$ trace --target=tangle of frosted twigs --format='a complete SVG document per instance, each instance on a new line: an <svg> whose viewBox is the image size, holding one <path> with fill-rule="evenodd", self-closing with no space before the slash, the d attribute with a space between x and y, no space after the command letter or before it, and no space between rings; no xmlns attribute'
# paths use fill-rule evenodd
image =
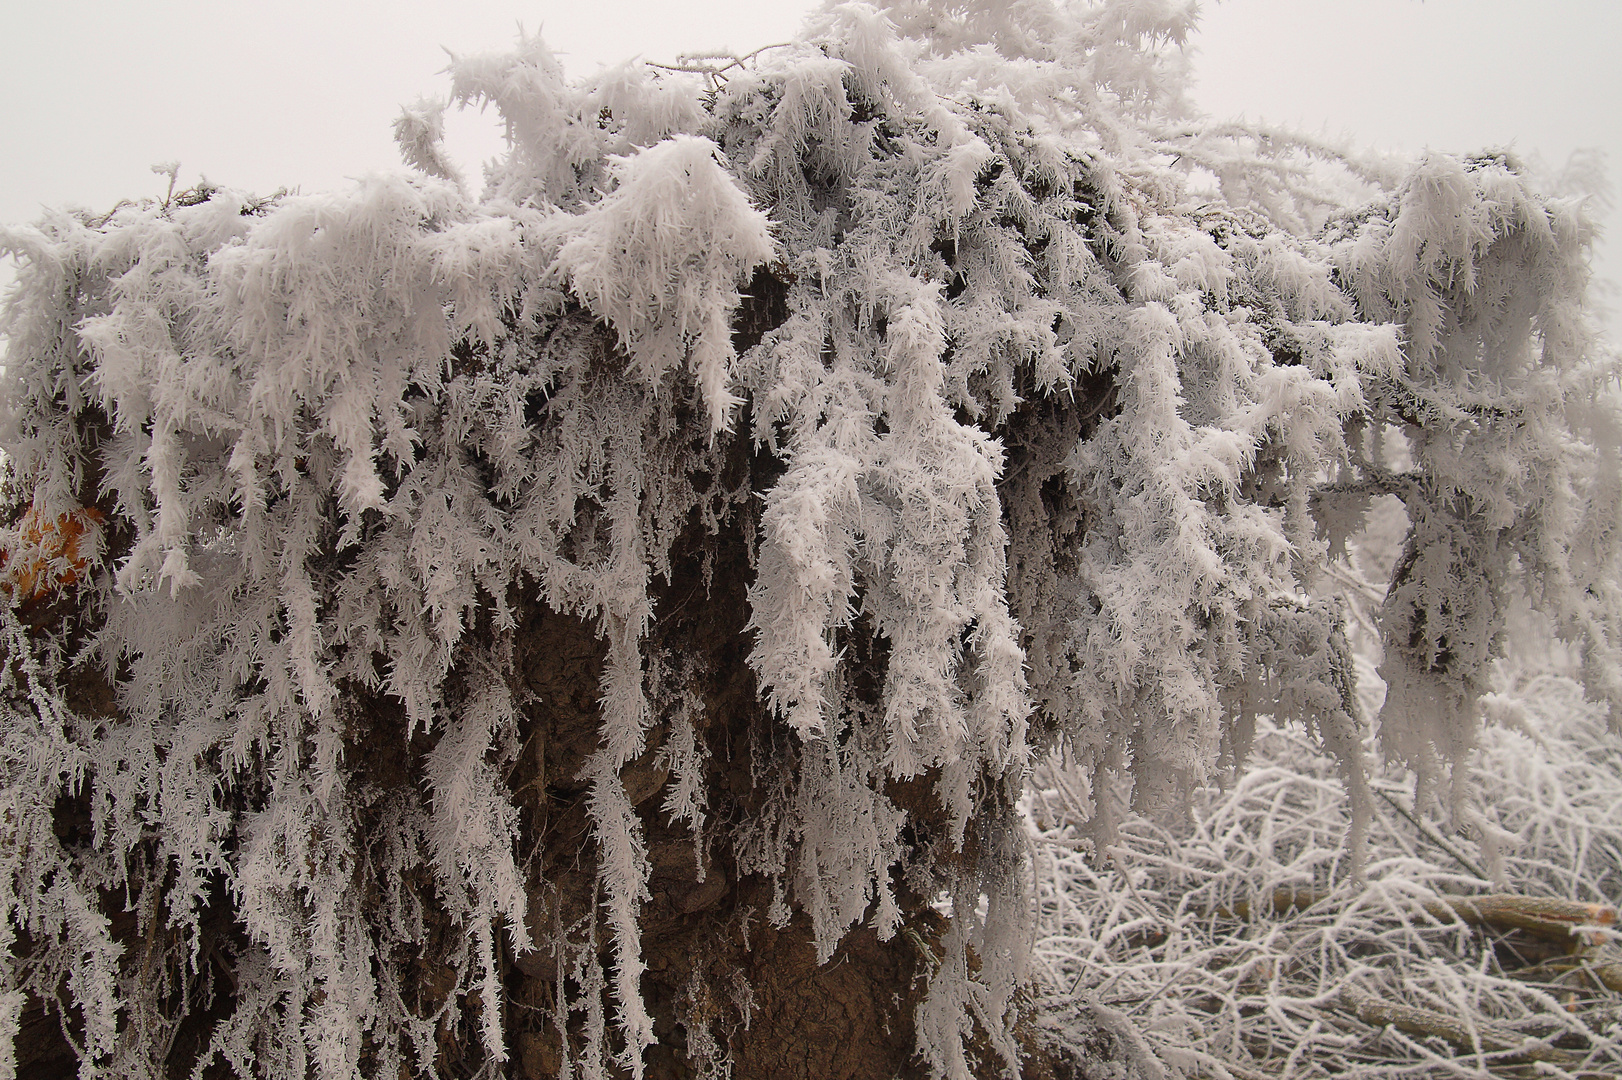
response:
<svg viewBox="0 0 1622 1080"><path fill-rule="evenodd" d="M1343 845L1348 821L1334 767L1306 733L1286 725L1260 724L1249 769L1226 788L1196 792L1181 824L1123 810L1118 842L1091 858L1071 786L1057 769L1028 798L1040 914L1036 960L1056 998L1075 991L1131 1018L1163 1061L1186 1075L1238 1080L1322 1077L1613 1077L1622 1072L1622 962L1614 908L1622 890L1622 742L1570 679L1502 664L1498 690L1515 721L1487 727L1474 768L1490 826L1515 838L1495 882L1462 870L1431 822L1423 830L1390 809L1412 799L1411 779L1390 770L1374 779L1378 791L1390 796L1371 826L1368 864L1358 878ZM1454 835L1447 844L1473 855L1479 845Z"/></svg>

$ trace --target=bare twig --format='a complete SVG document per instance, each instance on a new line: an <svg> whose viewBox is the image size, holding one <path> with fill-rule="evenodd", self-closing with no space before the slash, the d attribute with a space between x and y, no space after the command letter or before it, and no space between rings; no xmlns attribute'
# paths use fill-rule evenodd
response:
<svg viewBox="0 0 1622 1080"><path fill-rule="evenodd" d="M1340 993L1337 1004L1370 1025L1377 1027L1393 1026L1409 1034L1424 1037L1439 1037L1465 1051L1512 1055L1515 1059L1575 1065L1580 1059L1574 1055L1550 1046L1544 1041L1426 1009L1383 1001L1356 987L1348 985Z"/></svg>
<svg viewBox="0 0 1622 1080"><path fill-rule="evenodd" d="M1429 839L1456 861L1462 867L1482 881L1491 881L1490 877L1482 870L1430 827L1426 822L1400 803L1385 791L1376 789L1378 794Z"/></svg>

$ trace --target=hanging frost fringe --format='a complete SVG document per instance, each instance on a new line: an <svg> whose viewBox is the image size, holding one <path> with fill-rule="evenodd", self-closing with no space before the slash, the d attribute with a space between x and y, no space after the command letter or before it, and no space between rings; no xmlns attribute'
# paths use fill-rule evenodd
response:
<svg viewBox="0 0 1622 1080"><path fill-rule="evenodd" d="M1168 0L941 4L832 5L803 36L711 88L626 65L573 84L537 37L509 53L452 58L452 103L495 107L510 141L476 200L444 155L440 104L408 109L395 132L418 177L372 177L344 193L262 201L220 191L0 231L24 266L5 309L6 451L18 519L0 533L6 591L0 770L0 1031L16 1030L22 993L79 1011L87 1067L137 1075L164 1055L183 1008L228 1010L201 1055L251 1076L432 1072L445 1039L494 1067L513 1050L502 1007L504 950L552 949L554 1026L564 1075L642 1074L657 1029L646 922L661 901L649 814L693 828L698 863L765 878L777 928L806 924L822 961L859 925L888 941L944 896L953 914L912 1016L920 1054L937 1075L967 1075L966 1040L979 1031L1014 1068L1013 1020L1030 935L1016 807L1033 759L1050 751L1078 765L1086 792L1130 769L1140 802L1169 801L1241 756L1257 715L1307 723L1339 762L1357 833L1369 810L1351 660L1319 574L1377 494L1403 498L1412 529L1386 598L1384 750L1439 778L1467 756L1507 604L1521 588L1583 652L1590 692L1622 704L1622 483L1613 364L1594 349L1581 307L1589 226L1576 205L1538 196L1508 156L1426 157L1401 181L1314 144L1187 118L1178 81L1192 6ZM586 752L524 793L512 777L535 766L541 710L516 669L541 615L595 631L602 666ZM719 584L747 588L749 641L722 651L756 682L715 710L705 694L731 675L667 653L661 637ZM548 852L524 822L555 799L581 808L580 896L533 878ZM123 955L100 905L133 896L154 952ZM629 786L642 773L671 778L662 800ZM240 938L208 930L224 911Z"/></svg>
<svg viewBox="0 0 1622 1080"><path fill-rule="evenodd" d="M1583 651L1588 688L1617 715L1622 706L1615 674L1622 628L1612 582L1622 560L1614 535L1622 471L1613 432L1622 403L1592 380L1607 365L1596 356L1580 303L1588 273L1582 253L1591 229L1572 202L1539 198L1512 157L1497 152L1461 160L1432 154L1384 202L1330 226L1334 258L1364 314L1403 325L1407 344L1402 368L1384 372L1371 397L1406 425L1415 467L1408 475L1377 479L1405 501L1412 531L1393 571L1384 617L1385 749L1417 771L1422 792L1468 758L1474 747L1491 661L1502 652L1504 612L1517 583ZM1449 785L1450 803L1462 823L1473 816L1467 785Z"/></svg>
<svg viewBox="0 0 1622 1080"><path fill-rule="evenodd" d="M743 401L730 392L735 356L731 341L730 316L739 301L737 286L755 266L773 257L768 219L753 207L717 159L718 148L707 139L680 135L630 158L614 159L615 190L566 227L556 262L575 293L618 332L620 345L634 358L643 377L656 390L668 369L685 361L702 390L713 434L728 427L733 409Z"/></svg>
<svg viewBox="0 0 1622 1080"><path fill-rule="evenodd" d="M589 808L601 853L598 876L605 893L614 957L611 987L616 1001L615 1020L625 1043L614 1059L640 1079L643 1069L643 1051L654 1042L653 1023L643 1003L640 979L645 968L641 954L639 916L640 904L649 898L646 882L649 871L641 824L625 794L618 763L606 750L593 757L585 777L590 784Z"/></svg>
<svg viewBox="0 0 1622 1080"><path fill-rule="evenodd" d="M427 759L428 782L434 806L427 843L451 917L472 931L481 978L481 1002L491 1003L480 1011L485 1048L495 1062L507 1057L500 1021L501 984L491 926L498 919L506 925L515 952L534 948L525 925L527 902L523 875L514 860L512 838L518 834L517 815L503 781L486 760L490 746L515 730L519 718L507 687L488 662L475 675L470 696L446 717L446 730Z"/></svg>

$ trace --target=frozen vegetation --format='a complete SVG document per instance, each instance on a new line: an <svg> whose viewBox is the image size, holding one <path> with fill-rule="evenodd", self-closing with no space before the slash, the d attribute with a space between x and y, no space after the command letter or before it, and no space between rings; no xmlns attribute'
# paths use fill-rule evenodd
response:
<svg viewBox="0 0 1622 1080"><path fill-rule="evenodd" d="M1510 616L1511 645L1492 670L1486 722L1468 770L1482 797L1480 831L1464 836L1413 802L1415 776L1399 766L1376 767L1366 863L1355 865L1344 842L1350 822L1345 796L1320 745L1300 730L1262 721L1245 768L1193 794L1170 816L1125 811L1116 840L1099 858L1082 839L1089 817L1062 762L1039 768L1026 798L1032 831L1032 874L1039 910L1033 961L1046 1024L1062 1039L1068 1001L1117 1011L1173 1073L1224 1078L1614 1076L1622 1069L1622 958L1614 926L1622 875L1622 739L1573 678L1572 659L1524 609ZM1386 501L1358 545L1357 560L1335 570L1351 608L1363 715L1377 716L1384 690L1375 666L1380 649L1366 609L1383 594L1366 576L1388 570L1404 525L1400 508ZM1486 895L1502 897L1507 917L1470 925L1437 904Z"/></svg>
<svg viewBox="0 0 1622 1080"><path fill-rule="evenodd" d="M768 1044L808 1040L795 1068L829 1050L810 1029L774 1027L801 982L878 1024L849 1048L875 1074L996 1075L1050 1046L1107 1037L1136 1072L1353 1067L1370 1037L1331 1020L1331 1005L1381 993L1520 1023L1531 999L1477 948L1464 968L1441 957L1466 930L1411 916L1414 898L1495 888L1616 900L1616 711L1622 704L1622 480L1615 361L1596 346L1583 307L1591 227L1580 201L1548 197L1507 152L1370 163L1290 134L1206 122L1181 97L1193 5L1165 0L829 6L794 43L740 61L618 67L572 83L541 41L452 61L449 98L407 108L395 128L409 171L325 195L258 197L213 187L0 230L21 271L5 307L9 516L0 765L0 1022L14 1030L57 1018L85 1076L792 1075ZM477 184L445 160L440 129L450 106L495 109L509 148ZM1344 556L1376 501L1398 499L1404 532L1373 585ZM1536 678L1503 665L1511 612L1557 634L1573 662ZM1461 870L1393 809L1472 839ZM1612 1069L1617 1047L1578 1011L1588 1064ZM1059 1023L1073 986L1093 1037Z"/></svg>

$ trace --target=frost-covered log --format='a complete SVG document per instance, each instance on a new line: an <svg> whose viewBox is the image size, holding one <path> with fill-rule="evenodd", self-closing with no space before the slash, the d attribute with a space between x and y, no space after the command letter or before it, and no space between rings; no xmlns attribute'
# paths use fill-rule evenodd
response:
<svg viewBox="0 0 1622 1080"><path fill-rule="evenodd" d="M1192 8L1165 0L1113 0L1085 8L989 3L831 7L794 43L716 75L623 67L571 84L541 42L453 62L452 101L499 111L511 147L475 198L438 146L442 102L413 107L396 127L412 175L373 177L343 193L258 200L223 189L3 231L22 268L6 308L11 503L0 780L0 1016L34 1054L57 1016L85 1075L397 1076L510 1075L968 1076L1016 1069L1029 912L1018 801L1033 758L1066 753L1095 777L1130 769L1139 800L1165 800L1242 757L1257 714L1308 723L1338 760L1355 808L1367 804L1351 666L1337 608L1312 588L1372 497L1400 495L1414 525L1388 597L1386 747L1437 777L1468 753L1508 590L1522 588L1587 655L1591 692L1622 703L1616 399L1580 309L1590 228L1576 205L1541 198L1511 159L1431 157L1390 178L1276 134L1216 127L1183 114L1177 81Z"/></svg>

